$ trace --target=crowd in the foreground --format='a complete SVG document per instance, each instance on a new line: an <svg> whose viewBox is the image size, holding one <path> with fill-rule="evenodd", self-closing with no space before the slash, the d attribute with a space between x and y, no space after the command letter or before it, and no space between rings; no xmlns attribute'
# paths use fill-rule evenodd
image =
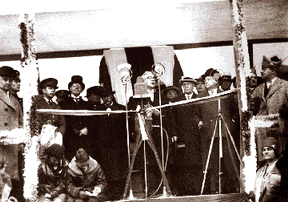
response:
<svg viewBox="0 0 288 202"><path fill-rule="evenodd" d="M135 88L144 84L145 94L137 95L138 91L134 89L137 93L129 99L127 106L119 105L114 96L115 91L108 91L99 86L88 88L85 100L79 95L86 89L82 77L77 75L72 76L67 90L57 90L58 81L53 78L43 79L39 85L39 94L33 98L30 124L32 135L37 135L40 139L40 157L42 162L38 170L39 183L38 188L39 199L45 201L91 201L118 200L122 198L128 171L127 130L129 133L130 153L139 148L133 170L141 173L144 178L145 172L143 162L143 155L147 154L147 172L149 195L156 193L162 177L155 158L155 153L147 146L144 154L143 150L143 144L138 148L133 147L141 140L141 130L138 117L133 113L129 113L127 118L125 113L108 113L92 116L57 115L37 112L36 109L98 110L98 111L133 110L140 106L140 111L145 119L145 126L160 158L162 157L161 123L164 130L164 153L167 166L165 170L173 195L196 195L200 194L203 177L203 171L207 172L204 194L214 194L219 193L219 147L222 146L223 155L221 165L221 193L232 193L239 192L240 187L239 172L239 161L232 145L233 141L239 151L240 145L240 130L237 100L234 94L222 99L220 103L216 100L202 103L166 107L159 111L150 107L186 100L215 95L232 88L233 80L230 75L221 75L219 71L210 68L200 78L184 77L179 81L181 89L174 86L167 86L152 72L147 71L138 79ZM286 199L287 173L285 164L286 140L287 114L288 86L287 81L277 78L277 70L281 64L281 60L276 57L268 59L264 55L262 65L261 78L263 83L259 83L256 74L250 75L249 87L252 93L252 100L250 110L254 115L267 115L281 112L281 120L279 126L264 134L256 137L262 139L260 148L263 154L255 185L255 191L249 194L251 200L261 201L282 200ZM0 67L0 88L1 130L11 130L22 126L22 100L17 96L20 86L19 73L8 66ZM15 196L19 201L23 201L23 149L24 145L8 145L0 144L0 151L2 156L3 188L5 184L12 187L11 196ZM220 118L222 122L221 130L216 126ZM223 141L219 146L219 139ZM262 168L262 162L266 163Z"/></svg>

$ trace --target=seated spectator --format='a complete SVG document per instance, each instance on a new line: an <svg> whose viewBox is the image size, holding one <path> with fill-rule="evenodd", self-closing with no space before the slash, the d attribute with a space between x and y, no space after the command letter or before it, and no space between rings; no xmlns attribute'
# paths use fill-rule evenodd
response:
<svg viewBox="0 0 288 202"><path fill-rule="evenodd" d="M278 160L279 154L279 142L273 137L269 137L264 140L262 153L263 157L266 162L266 164L259 169L256 174L255 186L254 193L252 190L249 194L249 198L253 200L261 202L272 201L278 201L280 194L279 189L280 191L280 183L281 177L279 169L275 166Z"/></svg>
<svg viewBox="0 0 288 202"><path fill-rule="evenodd" d="M62 169L63 169L66 163L64 159L63 160L64 154L64 148L61 146L57 144L53 144L44 152L47 156L47 158L40 165L38 171L38 180L39 178L38 190L39 202L45 201L46 202L52 201L56 201L60 202L65 200L65 187L63 179Z"/></svg>
<svg viewBox="0 0 288 202"><path fill-rule="evenodd" d="M106 180L103 172L100 165L97 162L97 161L91 158L84 149L80 148L77 151L75 156L69 164L67 169L65 173L65 181L68 198L67 199L68 202L74 202L72 201L83 202L97 202L104 201L106 197L105 198L105 193L107 186Z"/></svg>

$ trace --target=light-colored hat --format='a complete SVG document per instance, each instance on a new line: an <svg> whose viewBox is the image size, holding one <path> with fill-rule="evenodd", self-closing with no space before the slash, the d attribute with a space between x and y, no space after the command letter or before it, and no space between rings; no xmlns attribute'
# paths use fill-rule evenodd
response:
<svg viewBox="0 0 288 202"><path fill-rule="evenodd" d="M194 79L190 77L182 77L179 81L179 83L182 87L183 82L191 82L195 84L196 86L197 82L195 79Z"/></svg>

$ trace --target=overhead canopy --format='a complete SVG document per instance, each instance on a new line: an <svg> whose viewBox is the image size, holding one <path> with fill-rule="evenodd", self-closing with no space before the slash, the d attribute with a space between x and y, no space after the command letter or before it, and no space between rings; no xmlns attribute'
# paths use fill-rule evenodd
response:
<svg viewBox="0 0 288 202"><path fill-rule="evenodd" d="M228 0L218 1L182 3L181 1L171 4L136 3L122 4L118 3L113 6L107 3L102 6L93 5L89 11L70 11L35 13L35 35L37 43L36 47L38 53L46 52L104 49L114 47L132 47L137 46L202 43L206 42L225 41L232 40L232 31L230 9ZM245 22L247 27L247 39L288 38L288 2L281 0L269 1L271 0L243 0ZM13 14L0 16L0 36L1 40L0 55L20 54L21 46L19 35L18 21L19 15L20 14ZM49 2L49 5L54 5L54 10L57 10L57 3L53 3ZM44 9L46 4L38 1L38 6L41 5ZM21 5L14 2L14 6L21 7ZM80 6L78 1L79 10L85 8ZM89 4L85 4L89 9ZM33 3L29 5L33 8ZM67 6L68 9L72 8Z"/></svg>

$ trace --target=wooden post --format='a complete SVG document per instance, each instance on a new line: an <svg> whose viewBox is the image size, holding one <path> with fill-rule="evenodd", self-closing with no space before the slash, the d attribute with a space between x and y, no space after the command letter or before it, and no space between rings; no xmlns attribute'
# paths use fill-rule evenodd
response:
<svg viewBox="0 0 288 202"><path fill-rule="evenodd" d="M36 55L35 43L34 30L34 14L25 14L19 16L20 40L22 45L21 58L21 64L22 68L21 73L22 80L21 84L24 91L23 96L23 100L24 128L26 136L30 138L30 141L27 142L24 155L25 155L24 182L24 197L29 201L37 201L37 192L38 178L37 174L38 166L40 162L38 158L38 137L36 136L32 137L31 128L34 127L30 124L36 124L31 122L31 117L34 115L33 110L31 107L33 102L32 97L38 94L39 70Z"/></svg>
<svg viewBox="0 0 288 202"><path fill-rule="evenodd" d="M242 0L230 0L230 5L231 19L233 30L233 43L235 63L236 73L236 80L238 91L237 95L240 117L240 122L241 126L240 133L240 153L242 160L243 164L240 168L240 177L243 185L240 190L242 193L251 191L251 181L248 176L252 177L247 171L249 165L247 159L251 157L251 141L252 140L250 135L249 122L251 116L248 109L250 94L249 96L250 91L247 90L249 86L248 82L249 82L248 78L250 71L250 66L248 49L248 45L246 33L246 29L244 21L244 15L242 9ZM256 174L256 166L255 170L249 171Z"/></svg>

